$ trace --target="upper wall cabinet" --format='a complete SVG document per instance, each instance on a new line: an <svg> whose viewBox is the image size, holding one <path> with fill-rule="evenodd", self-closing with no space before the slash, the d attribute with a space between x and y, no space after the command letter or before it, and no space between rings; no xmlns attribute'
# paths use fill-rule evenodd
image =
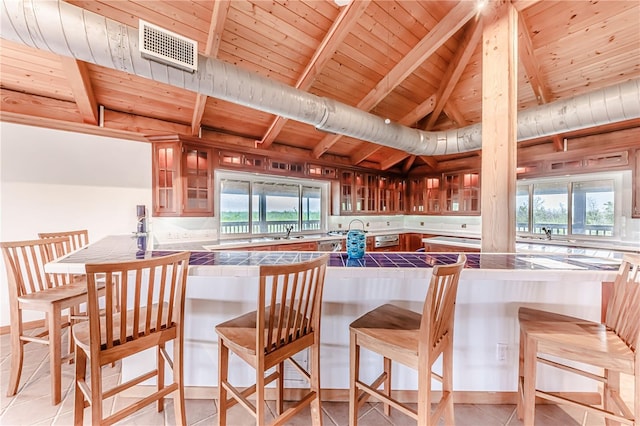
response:
<svg viewBox="0 0 640 426"><path fill-rule="evenodd" d="M339 188L340 214L393 214L404 213L405 205L405 180L399 177L349 170L341 170Z"/></svg>
<svg viewBox="0 0 640 426"><path fill-rule="evenodd" d="M480 176L479 172L462 172L460 173L447 173L443 175L444 192L444 210L448 213L480 214Z"/></svg>
<svg viewBox="0 0 640 426"><path fill-rule="evenodd" d="M175 142L153 143L153 216L213 216L213 174L212 170L213 154L211 149Z"/></svg>

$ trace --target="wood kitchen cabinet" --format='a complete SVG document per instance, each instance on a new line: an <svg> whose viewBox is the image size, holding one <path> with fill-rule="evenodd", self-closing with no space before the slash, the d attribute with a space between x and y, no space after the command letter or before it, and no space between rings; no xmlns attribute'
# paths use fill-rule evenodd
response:
<svg viewBox="0 0 640 426"><path fill-rule="evenodd" d="M438 214L441 210L441 176L426 176L422 177L412 178L409 183L409 189L410 199L409 212L412 214Z"/></svg>
<svg viewBox="0 0 640 426"><path fill-rule="evenodd" d="M449 213L480 214L480 172L470 171L456 173L448 173L443 175L444 195L444 212Z"/></svg>
<svg viewBox="0 0 640 426"><path fill-rule="evenodd" d="M404 213L405 207L405 180L398 177L382 175L378 177L378 213Z"/></svg>
<svg viewBox="0 0 640 426"><path fill-rule="evenodd" d="M153 143L153 216L213 216L213 153L211 149L179 142Z"/></svg>
<svg viewBox="0 0 640 426"><path fill-rule="evenodd" d="M405 213L405 180L401 177L350 170L342 170L340 174L339 195L340 214Z"/></svg>

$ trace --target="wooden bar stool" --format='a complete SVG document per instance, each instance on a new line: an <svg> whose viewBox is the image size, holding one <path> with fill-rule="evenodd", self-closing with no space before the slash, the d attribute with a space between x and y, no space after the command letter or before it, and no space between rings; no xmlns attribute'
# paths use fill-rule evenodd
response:
<svg viewBox="0 0 640 426"><path fill-rule="evenodd" d="M22 369L25 343L34 342L48 345L51 377L51 401L56 406L61 400L61 365L62 361L61 334L63 328L71 325L70 320L61 318L62 312L86 302L87 290L85 282L73 282L68 274L49 274L44 272L44 265L63 255L69 240L64 237L0 243L7 272L9 296L11 333L11 368L7 392L7 396L13 396L17 392ZM34 336L25 333L23 322L23 310L32 310L46 313L46 330Z"/></svg>
<svg viewBox="0 0 640 426"><path fill-rule="evenodd" d="M455 306L459 277L466 261L466 255L460 254L456 263L448 265L438 265L434 267L421 314L390 304L383 305L363 315L350 324L350 380L349 403L349 424L353 426L357 425L359 408L372 396L384 402L385 415L389 416L391 406L416 420L420 426L435 425L444 412L445 425L454 425L453 386L452 378L453 340ZM392 360L414 369L418 371L418 411L414 410L394 397L391 391L391 374ZM360 380L360 357L361 347L383 355L383 373L369 385ZM442 384L442 396L436 409L431 413L431 378L439 380ZM442 375L432 372L433 365L442 354Z"/></svg>
<svg viewBox="0 0 640 426"><path fill-rule="evenodd" d="M55 238L64 237L68 239L68 243L64 245L63 255L66 255L83 247L89 244L89 237L88 230L84 229L80 230L76 230L51 232L44 232L38 233L38 237L42 239ZM78 321L87 319L86 313L80 313L80 306L73 306L69 308L69 318L70 330L72 330L73 325ZM86 285L86 276L83 274L75 274L70 277L73 282ZM74 346L71 332L68 340L69 348L69 352L73 354ZM72 356L70 361L73 361Z"/></svg>
<svg viewBox="0 0 640 426"><path fill-rule="evenodd" d="M215 329L218 335L219 355L219 425L227 425L227 409L238 403L251 412L259 426L265 425L265 386L277 379L276 406L278 416L272 424L282 424L307 406L311 405L312 424L322 425L320 389L320 326L322 297L326 266L330 255L326 254L315 259L287 265L265 265L260 267L260 279L256 310L217 325ZM310 383L310 391L295 405L283 412L284 374L284 363L287 359ZM231 384L228 377L229 351L233 352L255 369L256 384L241 391ZM300 366L292 356L311 346L310 373ZM256 397L255 406L247 398L255 392ZM276 370L265 378L265 372L275 366Z"/></svg>
<svg viewBox="0 0 640 426"><path fill-rule="evenodd" d="M91 424L111 424L121 420L138 410L157 401L158 412L164 409L163 398L174 392L175 421L179 424L186 424L184 405L183 368L184 313L186 282L190 252L182 252L177 254L134 261L86 265L88 289L88 306L89 320L78 324L73 329L76 358L74 418L75 425L82 425L85 406L91 406ZM157 363L147 372L109 389L103 389L102 376L102 367L150 348L156 348ZM154 377L157 382L157 390L152 394L103 418L103 400ZM100 308L99 289L102 277L106 278L104 308ZM165 387L165 362L172 370L173 382ZM114 293L118 284L120 288L120 309L116 309ZM167 342L173 342L173 357L169 356L165 346ZM87 361L89 361L90 376L87 380Z"/></svg>
<svg viewBox="0 0 640 426"><path fill-rule="evenodd" d="M624 256L613 286L613 295L608 305L604 324L564 315L523 307L519 309L520 336L519 395L517 406L518 417L524 420L524 425L533 425L535 414L535 398L539 397L560 404L567 404L604 417L607 424L611 422L638 425L640 417L640 352L638 348L640 341L640 254L628 254ZM602 405L573 400L536 387L536 368L538 362L601 382ZM634 408L629 407L620 396L620 373L626 373L634 378ZM604 374L593 374L593 366L601 370Z"/></svg>

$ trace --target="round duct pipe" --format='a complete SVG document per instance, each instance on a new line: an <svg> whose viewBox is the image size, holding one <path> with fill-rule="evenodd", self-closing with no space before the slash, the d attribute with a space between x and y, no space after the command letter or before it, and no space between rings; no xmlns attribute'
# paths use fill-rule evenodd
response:
<svg viewBox="0 0 640 426"><path fill-rule="evenodd" d="M481 124L445 131L425 131L387 122L382 118L348 105L302 91L213 58L198 56L198 71L192 73L143 58L138 47L138 30L62 1L20 0L2 0L0 31L2 38L61 55L132 74L315 126L319 130L344 135L393 148L417 155L445 155L482 149ZM527 140L640 117L640 80L634 79L617 85L519 112L517 120L518 141Z"/></svg>

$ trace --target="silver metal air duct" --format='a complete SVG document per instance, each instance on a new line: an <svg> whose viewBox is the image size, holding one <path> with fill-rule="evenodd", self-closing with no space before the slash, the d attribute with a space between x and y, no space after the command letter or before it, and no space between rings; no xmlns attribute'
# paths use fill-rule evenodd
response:
<svg viewBox="0 0 640 426"><path fill-rule="evenodd" d="M49 0L2 0L3 10L1 14L0 31L2 38L61 55L125 72L315 126L320 130L352 137L419 155L443 155L482 149L481 124L445 131L427 132L393 123L386 124L385 120L372 114L330 99L319 97L258 75L217 59L202 56L198 58L198 72L192 73L142 58L138 46L138 30L64 2ZM526 140L640 117L640 80L636 79L611 87L519 112L517 121L518 141Z"/></svg>

